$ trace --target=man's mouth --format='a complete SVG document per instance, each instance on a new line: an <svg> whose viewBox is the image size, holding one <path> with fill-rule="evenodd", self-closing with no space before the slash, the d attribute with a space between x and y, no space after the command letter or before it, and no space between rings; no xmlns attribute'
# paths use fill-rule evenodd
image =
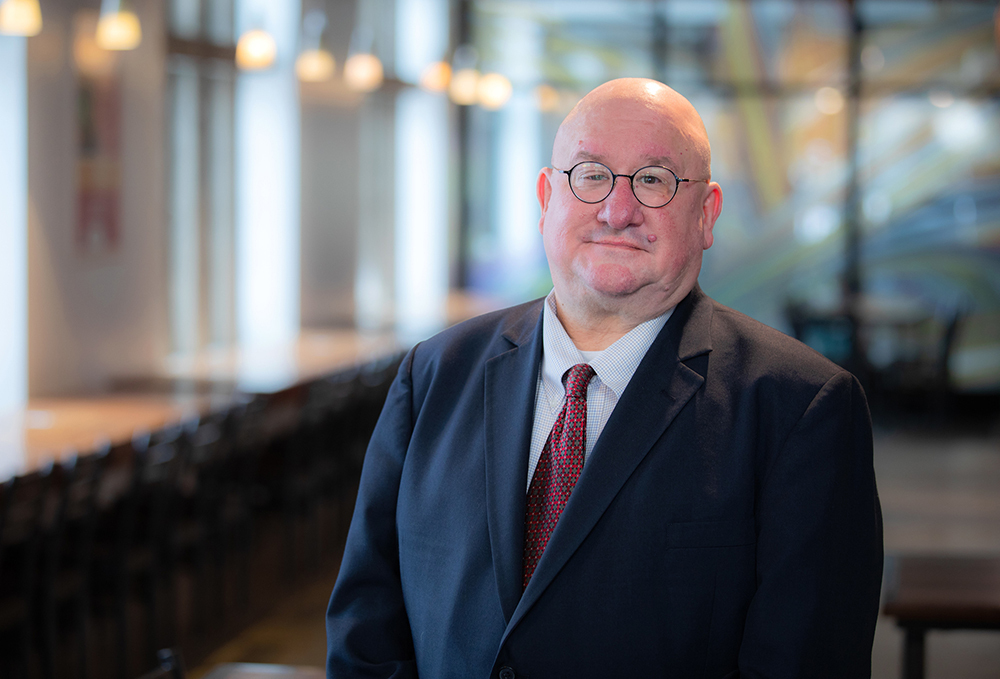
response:
<svg viewBox="0 0 1000 679"><path fill-rule="evenodd" d="M633 241L617 239L601 239L592 241L590 242L593 244L609 247L624 248L634 250L644 250L645 248L640 244Z"/></svg>

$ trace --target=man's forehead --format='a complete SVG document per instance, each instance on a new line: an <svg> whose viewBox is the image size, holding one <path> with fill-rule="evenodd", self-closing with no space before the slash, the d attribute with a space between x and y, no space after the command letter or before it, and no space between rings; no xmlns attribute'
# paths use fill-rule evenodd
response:
<svg viewBox="0 0 1000 679"><path fill-rule="evenodd" d="M571 121L557 138L554 154L577 161L594 160L606 164L624 158L637 162L644 161L648 164L669 166L683 158L689 140L672 116L648 109L638 108L632 111L613 107L603 107L599 110L585 112Z"/></svg>
<svg viewBox="0 0 1000 679"><path fill-rule="evenodd" d="M566 119L557 134L553 150L553 162L565 164L593 160L604 163L617 172L632 171L644 165L664 165L676 171L685 170L684 164L692 163L691 170L700 173L708 170L707 142L699 115L685 98L663 84L637 79L628 79L621 81L612 81L588 94Z"/></svg>

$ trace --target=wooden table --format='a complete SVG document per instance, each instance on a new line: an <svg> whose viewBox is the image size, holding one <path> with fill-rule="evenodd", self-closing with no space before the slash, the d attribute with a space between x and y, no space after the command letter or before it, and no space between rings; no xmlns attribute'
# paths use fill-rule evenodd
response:
<svg viewBox="0 0 1000 679"><path fill-rule="evenodd" d="M223 397L207 395L135 394L120 394L85 397L31 399L26 407L0 414L0 482L15 475L31 471L76 455L91 452L106 443L125 442L138 432L149 432L192 418L226 402Z"/></svg>
<svg viewBox="0 0 1000 679"><path fill-rule="evenodd" d="M1000 629L1000 556L930 556L898 555L886 557L886 592L882 608L883 614L894 618L905 634L902 676L906 679L922 679L925 674L925 636L929 629Z"/></svg>

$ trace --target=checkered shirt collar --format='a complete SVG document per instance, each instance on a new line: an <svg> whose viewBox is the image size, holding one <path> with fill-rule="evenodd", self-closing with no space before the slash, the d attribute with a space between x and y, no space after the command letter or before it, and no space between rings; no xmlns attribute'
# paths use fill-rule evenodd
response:
<svg viewBox="0 0 1000 679"><path fill-rule="evenodd" d="M670 309L660 316L638 325L596 356L590 363L597 375L594 381L603 382L620 398L645 354L674 310ZM543 315L543 384L552 410L561 407L565 392L561 377L575 364L587 362L566 332L557 315L554 289L545 299Z"/></svg>

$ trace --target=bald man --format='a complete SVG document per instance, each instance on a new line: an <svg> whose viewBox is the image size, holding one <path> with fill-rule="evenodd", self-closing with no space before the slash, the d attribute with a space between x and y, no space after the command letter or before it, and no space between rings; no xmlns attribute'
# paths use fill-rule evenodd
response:
<svg viewBox="0 0 1000 679"><path fill-rule="evenodd" d="M711 179L709 142L702 121L687 99L657 81L623 78L588 93L558 130L551 165L538 174L539 226L554 285L547 298L470 320L416 346L403 361L370 444L344 558L327 614L328 677L498 678L617 677L868 677L881 576L881 519L873 471L870 419L862 390L853 376L801 344L705 297L697 285L703 251L711 246L723 192Z"/></svg>

